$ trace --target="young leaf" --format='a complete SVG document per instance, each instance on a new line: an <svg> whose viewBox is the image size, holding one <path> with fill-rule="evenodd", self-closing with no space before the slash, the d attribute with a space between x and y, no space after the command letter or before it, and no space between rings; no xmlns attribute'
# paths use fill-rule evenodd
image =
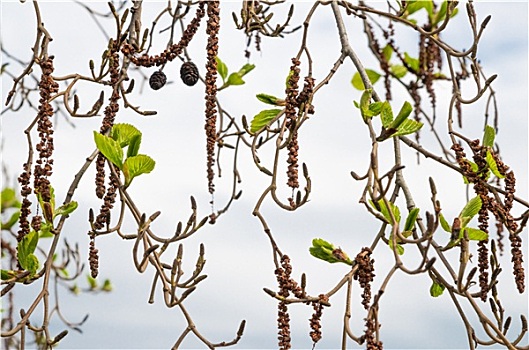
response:
<svg viewBox="0 0 529 350"><path fill-rule="evenodd" d="M430 288L430 295L433 297L437 297L443 294L445 287L444 285L437 283L434 280Z"/></svg>
<svg viewBox="0 0 529 350"><path fill-rule="evenodd" d="M22 263L21 265L24 269L30 272L30 276L34 276L39 268L39 261L37 257L33 254L29 254L26 259L25 262L25 266L22 266Z"/></svg>
<svg viewBox="0 0 529 350"><path fill-rule="evenodd" d="M332 263L341 262L346 264L351 265L352 263L351 259L339 248L337 248L332 244L322 239L313 239L312 243L312 247L308 248L311 255L319 259Z"/></svg>
<svg viewBox="0 0 529 350"><path fill-rule="evenodd" d="M275 118L281 111L280 109L271 109L269 110L264 110L258 113L252 120L250 126L250 130L253 134L254 133L258 131L265 126L269 124L269 122Z"/></svg>
<svg viewBox="0 0 529 350"><path fill-rule="evenodd" d="M258 100L267 104L279 106L284 106L285 104L285 100L280 99L274 96L262 93L258 94L256 96Z"/></svg>
<svg viewBox="0 0 529 350"><path fill-rule="evenodd" d="M383 57L384 57L387 62L389 62L393 53L393 49L390 45L386 45L382 50Z"/></svg>
<svg viewBox="0 0 529 350"><path fill-rule="evenodd" d="M127 157L132 157L137 155L139 151L139 149L141 142L142 136L141 134L137 134L132 137L128 146L127 153Z"/></svg>
<svg viewBox="0 0 529 350"><path fill-rule="evenodd" d="M478 195L470 200L465 206L462 210L459 216L463 218L466 217L470 218L470 219L474 217L479 211L481 209L482 203L480 196ZM462 225L463 228L466 225Z"/></svg>
<svg viewBox="0 0 529 350"><path fill-rule="evenodd" d="M478 170L478 165L475 163L467 159L466 161L470 164L471 168L471 169L473 172L477 172ZM469 184L469 182L468 180L464 175L463 178L465 184Z"/></svg>
<svg viewBox="0 0 529 350"><path fill-rule="evenodd" d="M238 73L231 73L229 76L226 84L229 85L242 85L245 83L240 74Z"/></svg>
<svg viewBox="0 0 529 350"><path fill-rule="evenodd" d="M394 74L397 79L403 78L408 72L407 68L405 66L394 64L396 65L391 65L390 68L391 72Z"/></svg>
<svg viewBox="0 0 529 350"><path fill-rule="evenodd" d="M129 145L132 139L138 135L141 137L141 132L137 128L130 124L124 123L118 123L113 126L110 135L113 140L117 141L121 148L125 147Z"/></svg>
<svg viewBox="0 0 529 350"><path fill-rule="evenodd" d="M110 280L109 279L105 279L101 288L102 291L108 292L112 291L113 288Z"/></svg>
<svg viewBox="0 0 529 350"><path fill-rule="evenodd" d="M101 134L94 130L94 138L96 145L98 149L106 158L120 169L122 170L123 166L123 151L118 142L111 138Z"/></svg>
<svg viewBox="0 0 529 350"><path fill-rule="evenodd" d="M71 213L78 207L78 203L76 201L72 201L70 202L61 206L55 210L54 217L56 217L62 215L67 215Z"/></svg>
<svg viewBox="0 0 529 350"><path fill-rule="evenodd" d="M51 230L53 227L54 226L50 223L43 223L42 222L41 227L38 233L39 233L39 239L42 238L49 238L54 236L54 235L51 231ZM54 257L55 259L55 256Z"/></svg>
<svg viewBox="0 0 529 350"><path fill-rule="evenodd" d="M451 227L446 220L442 214L441 213L439 217L441 225L441 226L446 232L451 233L452 229Z"/></svg>
<svg viewBox="0 0 529 350"><path fill-rule="evenodd" d="M422 128L423 124L422 122L418 122L414 120L410 119L406 119L398 128L397 131L391 136L395 136L406 135L414 133Z"/></svg>
<svg viewBox="0 0 529 350"><path fill-rule="evenodd" d="M387 221L388 224L391 224L392 222L390 213L383 199L378 200L378 208L374 203L374 202L370 200L371 205L376 209L381 212L381 213ZM397 222L398 223L399 223L401 218L400 209L396 205L391 202L388 201L390 207L394 217Z"/></svg>
<svg viewBox="0 0 529 350"><path fill-rule="evenodd" d="M238 73L241 77L245 75L251 71L255 68L255 66L254 64L250 64L246 63L248 64L243 65L239 71L238 72Z"/></svg>
<svg viewBox="0 0 529 350"><path fill-rule="evenodd" d="M418 216L418 214L420 210L419 208L415 207L409 213L406 220L404 228L404 231L412 231L415 225L416 220Z"/></svg>
<svg viewBox="0 0 529 350"><path fill-rule="evenodd" d="M1 269L1 280L8 280L14 277L16 277L16 272L12 270L7 270Z"/></svg>
<svg viewBox="0 0 529 350"><path fill-rule="evenodd" d="M365 113L368 112L372 94L372 89L366 89L362 94L360 100L360 108L361 114L364 120L366 120L369 116Z"/></svg>
<svg viewBox="0 0 529 350"><path fill-rule="evenodd" d="M20 216L20 211L18 210L12 214L9 220L4 223L1 223L0 225L0 229L3 230L8 230L10 229L17 223Z"/></svg>
<svg viewBox="0 0 529 350"><path fill-rule="evenodd" d="M367 112L371 115L369 116L375 116L380 114L382 109L383 103L384 102L379 101L370 104Z"/></svg>
<svg viewBox="0 0 529 350"><path fill-rule="evenodd" d="M473 228L468 227L463 230L465 230L469 240L475 240L480 241L489 239L488 238L488 234L485 232L481 230Z"/></svg>
<svg viewBox="0 0 529 350"><path fill-rule="evenodd" d="M90 289L96 289L98 284L97 285L97 280L89 275L87 275L87 279Z"/></svg>
<svg viewBox="0 0 529 350"><path fill-rule="evenodd" d="M396 250L398 255L403 255L404 253L404 247L401 245L397 243L396 248ZM391 250L393 250L393 240L391 236L390 239L388 241L388 245Z"/></svg>
<svg viewBox="0 0 529 350"><path fill-rule="evenodd" d="M406 101L405 101L399 112L397 116L393 121L388 127L390 129L399 129L399 127L408 117L411 113L413 109L410 103Z"/></svg>
<svg viewBox="0 0 529 350"><path fill-rule="evenodd" d="M385 129L387 127L392 123L393 119L393 113L390 104L386 101L384 101L381 108L381 114L380 112L382 124Z"/></svg>
<svg viewBox="0 0 529 350"><path fill-rule="evenodd" d="M1 196L1 202L0 207L2 211L8 208L18 208L22 207L20 202L17 198L15 190L12 188L4 188L1 193L0 198Z"/></svg>
<svg viewBox="0 0 529 350"><path fill-rule="evenodd" d="M221 61L221 60L217 55L216 59L217 65L217 70L223 81L224 83L225 81L228 73L228 69L225 63Z"/></svg>
<svg viewBox="0 0 529 350"><path fill-rule="evenodd" d="M354 87L358 90L366 90L365 86L359 73L357 72L356 72L353 77L351 82ZM377 72L376 71L369 69L365 69L366 73L371 84L375 84L379 79L382 76Z"/></svg>
<svg viewBox="0 0 529 350"><path fill-rule="evenodd" d="M149 156L140 154L132 157L127 158L123 166L123 170L125 177L125 186L129 186L132 180L137 176L142 174L149 173L154 169L155 165L155 161Z"/></svg>
<svg viewBox="0 0 529 350"><path fill-rule="evenodd" d="M488 125L486 125L483 137L482 144L485 147L491 147L491 149L494 145L495 133L495 129L492 127Z"/></svg>
<svg viewBox="0 0 529 350"><path fill-rule="evenodd" d="M489 167L493 174L500 179L504 178L506 177L499 172L497 164L493 156L492 155L490 150L487 150L486 160Z"/></svg>
<svg viewBox="0 0 529 350"><path fill-rule="evenodd" d="M32 230L31 232L24 236L17 246L17 257L20 265L23 269L31 271L28 267L33 267L34 259L29 257L34 253L37 246L38 240L38 236L37 232Z"/></svg>
<svg viewBox="0 0 529 350"><path fill-rule="evenodd" d="M419 70L419 60L415 58L412 58L406 51L404 54L404 60L406 63L413 71L418 72Z"/></svg>

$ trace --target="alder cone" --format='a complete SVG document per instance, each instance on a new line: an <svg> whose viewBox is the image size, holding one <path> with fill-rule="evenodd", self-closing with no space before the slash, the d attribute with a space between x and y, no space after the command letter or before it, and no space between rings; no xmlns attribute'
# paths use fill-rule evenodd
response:
<svg viewBox="0 0 529 350"><path fill-rule="evenodd" d="M165 74L161 71L155 71L151 76L149 80L149 84L150 86L153 90L157 90L161 88L166 84L167 78Z"/></svg>
<svg viewBox="0 0 529 350"><path fill-rule="evenodd" d="M193 86L198 82L199 78L198 69L196 65L192 62L185 62L181 67L180 71L180 75L182 80L185 84L189 86Z"/></svg>

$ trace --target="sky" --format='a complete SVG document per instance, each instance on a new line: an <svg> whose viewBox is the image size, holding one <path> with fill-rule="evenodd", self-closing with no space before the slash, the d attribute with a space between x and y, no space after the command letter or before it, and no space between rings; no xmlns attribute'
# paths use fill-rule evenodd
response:
<svg viewBox="0 0 529 350"><path fill-rule="evenodd" d="M300 134L300 160L308 164L313 190L310 203L291 214L266 201L262 210L281 249L291 257L294 277L307 273L307 292L316 295L330 290L348 270L347 266L330 265L314 258L307 252L313 238L322 237L353 256L370 243L379 226L358 203L364 185L351 179L350 172L364 173L368 163L369 139L352 101L361 96L349 83L355 71L351 61L346 61L328 86L324 87L314 98L316 113L303 127ZM269 180L252 165L250 151L242 149L239 162L243 195L214 226L208 225L184 242L184 265L188 273L192 272L201 242L206 245L206 278L185 303L201 333L213 342L232 340L242 319L247 321L244 337L234 348L246 349L276 348L276 302L261 290L277 288L269 243L252 211ZM157 116L143 117L123 108L118 115L119 121L133 124L143 132L142 151L157 160L155 171L135 179L129 191L146 213L163 212L152 226L159 235L172 236L178 221L186 221L190 213L189 195L196 196L200 217L208 215L210 210L206 179L203 128L203 86L188 88L179 83L179 63L173 62L164 69L171 84L156 92L146 87L130 96L133 102L146 109L157 109ZM59 347L64 349L171 348L186 324L178 309L167 309L159 292L154 304L147 304L153 275L151 269L141 275L132 267L132 243L113 235L96 240L100 255L100 279L110 278L115 290L107 294L74 296L61 289L61 307L66 317L74 322L90 314L81 334L71 331ZM492 13L492 18L484 34L478 54L486 75L499 74L493 85L498 101L501 127L497 136L505 162L517 173L519 197L528 198L528 29L528 4L524 2L476 2L479 20ZM386 349L457 349L466 347L466 336L460 320L447 294L433 300L429 294L430 278L399 273L389 284L380 306L381 337ZM89 74L88 60L99 61L106 44L105 37L82 6L69 2L42 2L42 18L54 41L50 44L58 76L74 72ZM281 38L262 38L262 52L252 52L249 62L257 67L245 77L246 85L231 87L219 93L220 104L234 116L250 118L266 107L254 97L258 92L282 96L291 58L299 49L301 30ZM70 120L75 129L60 114L56 119L54 185L58 198L63 198L72 179L94 148L92 132L99 129L101 118ZM409 161L405 171L419 206L431 211L427 177L434 176L443 208L449 218L457 215L466 202L461 177L423 158L419 167L415 163L415 152L404 150L404 159ZM2 45L12 54L24 60L30 58L35 26L31 3L2 1ZM308 38L317 83L325 76L340 53L339 39L330 6L320 6L313 18ZM12 185L22 165L27 149L23 132L34 117L34 111L26 108L19 113L2 114L2 162L11 178L2 178L2 185ZM88 210L101 205L94 195L93 166L82 180L74 198L81 204L67 222L63 233L68 242L78 242L85 260L88 249ZM233 72L249 61L244 57L246 37L233 29L231 14L240 3L222 2L219 56ZM331 349L340 347L345 290L332 298L332 307L323 310L323 338L316 348ZM511 272L509 254L502 256L503 306L513 316L512 337L520 328L518 314L527 314L527 301L516 292ZM293 348L311 348L308 322L313 308L296 305L291 308ZM360 21L346 17L350 43L367 66L376 68L368 51ZM471 39L463 12L459 13L443 38L457 49L468 48ZM464 130L471 138L482 138L484 102L465 109ZM215 199L221 206L231 193L231 164L226 151L223 177L217 180ZM447 84L439 87L437 118L439 130L446 130L444 123L451 90ZM204 65L205 33L202 27L188 49L200 70ZM376 274L382 278L392 265L391 251L381 246L374 253ZM360 303L360 292L355 284L352 329L361 334L365 315ZM88 109L101 91L84 83L78 87L82 109ZM165 3L146 1L143 10L143 23L148 26ZM308 2L296 2L292 23L302 23L310 7ZM403 48L416 51L417 38L397 27ZM24 308L39 286L20 289L17 301ZM2 102L11 87L10 79L2 74ZM416 265L417 254L410 248L404 259L412 267ZM407 95L395 88L394 105L401 105ZM201 344L189 335L184 348L202 348ZM426 131L422 142L438 152ZM270 152L259 153L264 163L271 164ZM272 20L282 22L287 5ZM51 326L57 333L65 327L56 321ZM14 63L7 67L16 74L22 68ZM106 11L106 3L94 3L99 10ZM126 221L125 230L134 231L134 225ZM113 31L112 19L103 24ZM377 290L382 280L375 280L373 288ZM527 235L522 246L527 255ZM382 92L381 82L374 87ZM474 94L471 87L463 93ZM161 38L155 45L163 46Z"/></svg>

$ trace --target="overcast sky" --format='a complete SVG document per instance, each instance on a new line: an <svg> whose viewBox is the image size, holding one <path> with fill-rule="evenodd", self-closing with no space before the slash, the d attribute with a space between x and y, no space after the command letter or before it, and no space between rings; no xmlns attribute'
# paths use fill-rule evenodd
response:
<svg viewBox="0 0 529 350"><path fill-rule="evenodd" d="M358 203L364 184L353 181L350 171L364 172L368 163L369 137L352 102L361 95L349 84L355 67L347 60L330 83L315 96L316 113L300 131L300 160L307 163L314 186L310 204L291 214L267 202L262 209L280 246L292 259L295 278L306 272L310 295L329 291L349 269L313 259L307 252L313 238L320 237L339 245L352 256L370 244L379 227ZM242 319L248 320L244 337L235 348L276 348L276 303L261 288L277 289L269 244L257 219L250 214L269 179L253 167L249 151L243 148L240 156L243 196L215 226L208 226L185 242L184 262L188 273L192 272L201 241L206 244L206 278L185 303L201 333L213 341L232 340ZM178 221L185 221L190 214L189 195L197 197L200 217L210 214L205 168L203 124L203 85L188 88L179 83L179 63L173 62L164 70L173 83L156 92L145 87L142 94L132 93L132 101L145 109L157 109L157 116L143 117L122 108L117 121L134 124L143 132L142 151L156 160L156 170L135 180L129 191L145 213L163 212L153 226L158 235L171 236ZM153 272L139 273L132 267L132 243L115 236L98 238L101 279L110 278L116 290L109 294L72 296L62 290L62 310L71 322L79 320L87 313L91 314L81 334L71 331L59 348L171 348L186 323L178 309L166 310L160 292L153 305L147 304ZM499 74L493 85L498 99L500 130L497 138L505 162L517 173L519 197L528 198L528 4L524 2L478 2L476 6L479 20L493 14L477 53L487 75ZM429 276L409 276L399 273L389 285L381 301L380 316L382 340L386 349L437 348L467 348L463 325L447 294L433 300L429 295ZM42 2L42 18L53 39L49 52L55 55L56 76L76 72L89 75L88 60L99 61L107 42L83 7L69 2ZM220 103L236 118L251 117L266 107L254 97L258 92L282 96L291 58L297 54L302 32L298 31L281 39L263 38L261 54L253 51L250 61L257 67L245 77L246 85L219 92ZM74 129L60 116L55 119L55 166L52 180L59 202L84 160L94 149L92 130L98 130L101 118L73 120ZM466 203L461 177L425 159L416 167L414 152L404 149L405 171L421 211L431 210L427 176L434 176L445 214L454 217ZM2 1L2 44L13 55L27 61L34 38L35 24L32 4ZM312 19L308 42L314 61L314 73L317 83L326 75L341 51L330 6L321 6ZM23 132L35 115L27 108L20 113L2 114L2 160L11 176L11 185L22 167L27 149ZM75 198L81 205L68 221L63 233L70 243L79 241L84 258L88 250L88 209L101 205L94 194L93 167L81 182ZM222 1L220 56L232 72L248 61L244 56L246 37L233 29L231 14L241 3ZM527 299L517 294L511 272L510 258L508 253L502 259L504 285L500 291L504 308L513 316L512 337L520 328L519 313L527 314ZM344 291L332 298L333 307L323 311L323 338L317 348L340 347ZM309 323L312 307L291 306L293 348L311 348ZM471 39L465 13L460 11L443 38L457 49L469 48ZM377 68L370 57L359 19L346 17L351 44L367 67ZM470 138L481 138L485 103L464 109L464 130ZM231 192L231 165L225 152L224 176L217 183L216 202L222 205ZM205 23L189 47L188 51L204 74ZM377 276L383 277L393 261L390 250L380 245L374 255ZM359 335L363 328L365 314L360 304L359 291L355 284L352 329ZM437 118L442 131L451 90L447 84L439 88ZM82 109L88 110L100 91L87 84L78 86ZM142 22L148 26L165 3L145 1ZM292 24L301 24L310 7L308 2L297 2ZM402 32L400 46L416 51L417 38ZM20 307L26 307L35 290L18 288ZM11 80L2 74L2 102L11 87ZM410 247L404 261L415 267L418 257ZM407 97L404 92L395 90L393 104L400 106ZM190 335L184 347L202 348ZM423 132L423 141L437 151L427 132ZM10 62L9 71L18 75L22 67ZM262 161L270 165L269 153L263 152ZM52 331L59 332L64 327L56 321ZM113 19L103 23L113 33ZM97 8L106 12L106 3L96 3ZM285 17L278 13L272 21L281 21ZM135 230L130 217L126 229ZM374 86L383 95L382 82ZM527 254L527 237L525 233L523 249ZM472 87L463 94L473 95ZM381 279L373 284L376 291Z"/></svg>

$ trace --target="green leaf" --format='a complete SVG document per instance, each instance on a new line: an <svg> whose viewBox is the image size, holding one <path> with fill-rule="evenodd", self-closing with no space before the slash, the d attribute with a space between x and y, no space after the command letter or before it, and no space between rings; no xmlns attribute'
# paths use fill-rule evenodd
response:
<svg viewBox="0 0 529 350"><path fill-rule="evenodd" d="M419 60L415 58L412 58L406 51L404 54L404 60L406 63L413 71L418 72L419 70Z"/></svg>
<svg viewBox="0 0 529 350"><path fill-rule="evenodd" d="M117 141L121 148L125 147L129 145L133 138L137 137L139 135L141 139L141 132L137 128L130 124L122 123L118 123L113 126L110 135L113 140Z"/></svg>
<svg viewBox="0 0 529 350"><path fill-rule="evenodd" d="M245 83L240 74L238 73L231 73L229 76L226 84L229 85L242 85Z"/></svg>
<svg viewBox="0 0 529 350"><path fill-rule="evenodd" d="M39 238L37 232L32 230L31 232L24 236L17 246L17 256L19 263L22 268L31 272L30 268L33 268L34 259L29 256L32 256L37 246L38 240Z"/></svg>
<svg viewBox="0 0 529 350"><path fill-rule="evenodd" d="M39 232L39 239L42 238L47 238L54 237L54 235L51 231L52 227L53 227L51 223L42 223ZM54 257L55 259L55 256Z"/></svg>
<svg viewBox="0 0 529 350"><path fill-rule="evenodd" d="M358 90L366 90L365 86L359 73L357 72L356 72L353 77L351 82L354 87ZM371 84L375 84L379 79L382 76L377 72L376 71L369 69L365 69L366 73Z"/></svg>
<svg viewBox="0 0 529 350"><path fill-rule="evenodd" d="M485 232L479 229L477 229L468 227L463 230L465 230L469 240L475 240L480 241L487 240L488 238L488 233Z"/></svg>
<svg viewBox="0 0 529 350"><path fill-rule="evenodd" d="M248 64L243 65L239 71L238 72L238 73L241 77L245 75L251 71L255 68L255 66L254 64L250 64L246 63Z"/></svg>
<svg viewBox="0 0 529 350"><path fill-rule="evenodd" d="M386 45L382 50L382 54L386 61L389 62L393 53L394 50L393 49L390 45Z"/></svg>
<svg viewBox="0 0 529 350"><path fill-rule="evenodd" d="M382 214L387 221L388 224L392 224L392 221L390 213L383 199L378 200L378 207L376 206L372 200L370 200L371 205ZM401 217L400 210L394 203L388 201L389 206L397 223L401 223L400 222Z"/></svg>
<svg viewBox="0 0 529 350"><path fill-rule="evenodd" d="M332 244L322 239L316 238L312 240L312 247L308 248L311 255L319 259L332 263L341 262L349 265L353 265L351 259L339 248L337 248Z"/></svg>
<svg viewBox="0 0 529 350"><path fill-rule="evenodd" d="M418 214L420 210L419 208L415 207L409 213L406 220L404 228L404 231L412 231L415 226L415 223L418 216Z"/></svg>
<svg viewBox="0 0 529 350"><path fill-rule="evenodd" d="M368 111L365 112L371 116L375 116L380 114L382 109L383 103L384 102L379 101L377 102L371 103L369 106Z"/></svg>
<svg viewBox="0 0 529 350"><path fill-rule="evenodd" d="M478 170L478 165L475 163L466 159L466 161L470 164L472 172L477 172ZM469 184L469 182L468 180L464 175L463 178L465 184Z"/></svg>
<svg viewBox="0 0 529 350"><path fill-rule="evenodd" d="M391 65L390 68L391 72L395 75L395 77L399 79L404 77L408 72L408 70L405 66L396 64L395 65Z"/></svg>
<svg viewBox="0 0 529 350"><path fill-rule="evenodd" d="M403 255L405 250L403 246L397 243L396 248L397 254L399 255ZM389 244L388 245L391 250L393 250L393 240L391 236L390 239L388 241Z"/></svg>
<svg viewBox="0 0 529 350"><path fill-rule="evenodd" d="M441 213L439 217L441 225L441 226L445 232L451 233L452 230L451 227L446 220L442 214Z"/></svg>
<svg viewBox="0 0 529 350"><path fill-rule="evenodd" d="M224 83L225 81L228 73L228 69L225 63L221 61L221 60L217 55L216 59L217 65L217 70L219 74L223 80Z"/></svg>
<svg viewBox="0 0 529 350"><path fill-rule="evenodd" d="M10 229L17 223L20 216L20 210L17 210L17 211L13 213L8 221L4 223L1 223L0 228L2 230L8 230Z"/></svg>
<svg viewBox="0 0 529 350"><path fill-rule="evenodd" d="M400 125L408 118L411 113L413 109L410 103L406 101L405 101L399 112L397 116L393 122L387 127L390 129L400 129Z"/></svg>
<svg viewBox="0 0 529 350"><path fill-rule="evenodd" d="M260 112L252 119L250 127L250 132L254 133L258 131L262 128L268 125L272 119L273 120L282 110L280 109L271 109L267 110L264 110Z"/></svg>
<svg viewBox="0 0 529 350"><path fill-rule="evenodd" d="M17 195L14 189L10 188L4 188L0 194L1 198L0 206L2 213L5 209L12 208L20 208L21 204L19 200L17 199Z"/></svg>
<svg viewBox="0 0 529 350"><path fill-rule="evenodd" d="M34 276L39 268L39 261L37 257L33 254L29 254L25 262L25 266L20 265L24 268L24 269L30 272L30 276Z"/></svg>
<svg viewBox="0 0 529 350"><path fill-rule="evenodd" d="M78 203L76 201L72 201L64 205L62 205L58 208L56 210L54 214L54 217L56 217L60 215L67 215L73 212L78 207Z"/></svg>
<svg viewBox="0 0 529 350"><path fill-rule="evenodd" d="M459 216L462 218L466 217L473 218L480 210L482 205L482 201L479 195L470 200L465 206L462 210ZM461 227L464 227L463 223Z"/></svg>
<svg viewBox="0 0 529 350"><path fill-rule="evenodd" d="M414 133L422 128L423 124L422 122L418 122L414 120L410 119L406 119L399 127L395 133L392 136L406 135Z"/></svg>
<svg viewBox="0 0 529 350"><path fill-rule="evenodd" d="M444 20L446 16L447 10L447 4L448 2L446 0L441 4L440 9L437 13L433 22L433 26L437 26L436 25ZM457 8L456 8L452 10L451 17L453 17L457 14L458 10ZM457 6L457 5L458 4L454 5Z"/></svg>
<svg viewBox="0 0 529 350"><path fill-rule="evenodd" d="M386 128L392 123L393 119L393 114L392 109L389 103L390 102L384 101L382 106L380 116L381 114L381 119L383 127Z"/></svg>
<svg viewBox="0 0 529 350"><path fill-rule="evenodd" d="M155 165L155 161L149 156L140 154L132 157L128 157L125 161L123 166L123 170L125 177L125 186L129 186L132 180L137 176L143 174L150 173L154 169Z"/></svg>
<svg viewBox="0 0 529 350"><path fill-rule="evenodd" d="M11 270L7 270L1 269L1 280L8 280L14 277L16 277L17 273L15 271Z"/></svg>
<svg viewBox="0 0 529 350"><path fill-rule="evenodd" d="M364 120L368 120L366 119L370 116L366 114L368 113L372 94L372 89L366 89L362 94L360 100L360 108L361 114Z"/></svg>
<svg viewBox="0 0 529 350"><path fill-rule="evenodd" d="M293 70L289 70L289 72L285 81L285 85L287 90L290 87L289 82L290 79L294 73L294 71Z"/></svg>
<svg viewBox="0 0 529 350"><path fill-rule="evenodd" d="M506 177L499 172L497 164L490 150L491 149L487 150L486 160L489 167L493 174L500 179L504 178Z"/></svg>
<svg viewBox="0 0 529 350"><path fill-rule="evenodd" d="M132 157L137 155L138 154L141 142L142 136L141 134L137 134L139 135L134 135L131 139L127 149L127 157Z"/></svg>
<svg viewBox="0 0 529 350"><path fill-rule="evenodd" d="M262 93L258 94L256 96L258 100L267 104L279 106L285 105L285 101L274 96Z"/></svg>
<svg viewBox="0 0 529 350"><path fill-rule="evenodd" d="M101 134L94 130L94 139L97 147L100 152L111 162L115 165L122 171L123 165L123 150L120 146L119 142L118 142L111 138Z"/></svg>
<svg viewBox="0 0 529 350"><path fill-rule="evenodd" d="M433 281L431 286L430 289L430 295L433 297L437 297L443 294L445 287L445 286L434 281Z"/></svg>
<svg viewBox="0 0 529 350"><path fill-rule="evenodd" d="M424 8L426 9L429 14L430 14L433 9L432 0L413 0L407 2L406 12L411 15L412 14Z"/></svg>
<svg viewBox="0 0 529 350"><path fill-rule="evenodd" d="M492 127L488 125L486 125L483 137L482 144L485 147L491 147L491 149L494 145L495 136L495 129Z"/></svg>

